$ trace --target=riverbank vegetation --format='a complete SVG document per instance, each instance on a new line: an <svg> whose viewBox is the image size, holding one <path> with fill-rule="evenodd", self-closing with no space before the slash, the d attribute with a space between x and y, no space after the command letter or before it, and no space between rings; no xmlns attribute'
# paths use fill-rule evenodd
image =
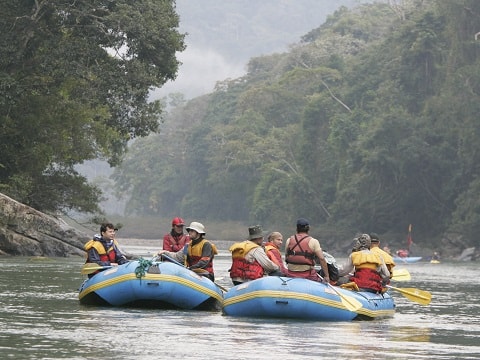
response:
<svg viewBox="0 0 480 360"><path fill-rule="evenodd" d="M477 120L480 109L480 44L479 33L480 5L473 1L463 1L454 4L442 1L379 2L352 9L342 8L318 28L311 31L287 53L251 58L245 77L220 82L213 93L193 100L172 112L160 134L136 142L115 174L118 190L129 197L127 209L131 214L160 214L166 211L188 217L222 221L235 220L255 222L282 229L294 223L296 216L306 216L319 230L341 239L351 239L355 232L373 231L398 240L405 239L408 224L412 224L418 240L434 242L443 239L452 246L478 245L480 222L479 204L476 194L479 188L479 144L480 125Z"/></svg>
<svg viewBox="0 0 480 360"><path fill-rule="evenodd" d="M469 246L479 246L480 206L478 195L480 188L480 124L477 117L480 112L480 4L475 0L455 1L426 0L422 1L380 1L351 9L341 8L322 25L308 33L287 52L251 58L246 76L219 82L213 92L176 106L161 123L157 123L158 108L146 103L147 89L172 77L177 66L172 54L182 48L181 36L174 31L176 21L164 15L172 46L165 58L156 58L162 37L150 42L137 33L145 47L136 48L139 62L129 58L113 65L105 52L88 54L87 41L102 39L121 44L120 38L111 39L99 31L77 34L76 26L58 28L54 38L19 38L12 29L1 42L10 52L2 52L2 77L11 84L2 86L2 132L1 191L42 209L52 202L85 211L95 209L94 192L83 192L85 179L69 176L75 163L102 153L117 167L113 176L116 192L127 199L128 217L181 217L211 223L261 224L268 229L277 229L289 235L297 217L308 217L318 237L325 238L327 246L334 246L339 239L348 242L356 232L375 232L392 241L404 241L409 224L413 224L415 240L458 251ZM136 23L156 36L165 29L152 19ZM123 153L133 135L145 135L159 126L160 133L134 141L129 152ZM121 66L131 66L133 79L117 76ZM51 68L48 86L32 86L45 79L41 70ZM72 66L55 61L68 50ZM54 41L59 44L57 53L44 50ZM94 17L75 17L70 21L94 21ZM37 71L25 72L31 59ZM9 9L12 17L21 5ZM51 124L52 118L65 120ZM28 119L21 127L18 119Z"/></svg>

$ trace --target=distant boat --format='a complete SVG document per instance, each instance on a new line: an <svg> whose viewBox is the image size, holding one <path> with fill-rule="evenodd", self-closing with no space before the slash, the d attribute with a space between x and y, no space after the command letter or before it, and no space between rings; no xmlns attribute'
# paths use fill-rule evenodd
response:
<svg viewBox="0 0 480 360"><path fill-rule="evenodd" d="M403 249L397 250L396 254L397 255L393 256L393 260L397 263L412 263L420 261L423 257L415 257L409 256L410 252L410 248L413 243L412 230L412 224L409 224L407 238L407 249Z"/></svg>
<svg viewBox="0 0 480 360"><path fill-rule="evenodd" d="M441 262L439 260L433 259L429 261L431 262L429 263L434 264L438 264Z"/></svg>

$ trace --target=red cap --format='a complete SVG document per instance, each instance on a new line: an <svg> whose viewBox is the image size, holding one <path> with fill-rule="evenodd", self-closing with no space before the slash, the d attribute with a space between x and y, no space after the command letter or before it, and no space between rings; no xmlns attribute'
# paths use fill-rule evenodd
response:
<svg viewBox="0 0 480 360"><path fill-rule="evenodd" d="M183 219L179 217L175 217L172 221L172 226L185 225L185 224Z"/></svg>

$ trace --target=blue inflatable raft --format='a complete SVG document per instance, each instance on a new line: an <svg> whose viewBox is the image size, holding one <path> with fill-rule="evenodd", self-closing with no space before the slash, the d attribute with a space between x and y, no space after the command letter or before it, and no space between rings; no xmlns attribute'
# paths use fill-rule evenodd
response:
<svg viewBox="0 0 480 360"><path fill-rule="evenodd" d="M174 263L164 262L148 262L135 260L119 266L111 267L94 275L83 283L79 291L79 300L81 304L92 305L125 306L139 307L168 308L206 310L221 310L223 303L223 294L219 287L209 279Z"/></svg>
<svg viewBox="0 0 480 360"><path fill-rule="evenodd" d="M224 296L224 304L223 311L225 315L276 318L288 318L327 321L350 321L356 319L370 319L393 316L395 312L395 302L388 293L382 294L376 294L368 292L360 292L348 290L305 279L269 276L232 287ZM353 312L350 305L350 304L358 304Z"/></svg>

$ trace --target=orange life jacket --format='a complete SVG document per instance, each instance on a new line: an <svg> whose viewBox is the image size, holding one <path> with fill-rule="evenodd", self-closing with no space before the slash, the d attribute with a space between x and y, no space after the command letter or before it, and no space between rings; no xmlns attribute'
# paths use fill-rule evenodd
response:
<svg viewBox="0 0 480 360"><path fill-rule="evenodd" d="M286 269L284 264L283 263L282 256L279 249L272 243L271 242L267 242L264 247L265 248L265 252L271 261L278 265L279 266L282 273L286 274L287 269Z"/></svg>

